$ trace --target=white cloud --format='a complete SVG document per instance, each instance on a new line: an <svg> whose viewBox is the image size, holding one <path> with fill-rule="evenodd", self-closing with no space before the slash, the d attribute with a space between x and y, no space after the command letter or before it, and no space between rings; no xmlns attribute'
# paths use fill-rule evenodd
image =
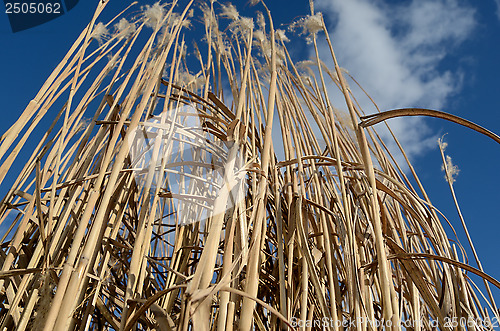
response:
<svg viewBox="0 0 500 331"><path fill-rule="evenodd" d="M396 5L389 5L380 1L362 0L319 0L316 4L317 9L323 11L331 23L329 28L340 65L348 70L368 92L382 110L404 107L422 107L439 109L445 106L449 98L461 88L462 75L459 70L453 71L443 71L439 67L449 54L472 35L475 25L475 13L472 8L459 4L457 0L414 0ZM419 118L392 119L389 123L410 156L418 155L436 143L423 119ZM358 91L354 91L366 113L373 113L376 109ZM329 52L325 44L321 46L322 58L328 58ZM389 134L383 130L383 125L379 125L378 130L385 139ZM388 143L393 151L395 145Z"/></svg>
<svg viewBox="0 0 500 331"><path fill-rule="evenodd" d="M500 20L500 0L495 0L496 6L496 13L499 20Z"/></svg>

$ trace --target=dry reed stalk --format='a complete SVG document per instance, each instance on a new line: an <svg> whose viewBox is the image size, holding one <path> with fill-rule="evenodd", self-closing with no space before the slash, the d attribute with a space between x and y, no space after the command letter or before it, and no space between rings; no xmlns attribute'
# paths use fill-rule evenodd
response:
<svg viewBox="0 0 500 331"><path fill-rule="evenodd" d="M12 213L19 213L2 240L0 282L0 320L2 329L89 330L226 330L343 329L342 323L352 320L352 328L371 331L379 323L392 322L392 330L411 325L414 330L451 329L448 320L483 321L498 314L488 282L499 288L500 283L486 273L474 251L478 269L468 265L462 244L451 245L441 221L450 222L431 202L396 137L396 142L408 163L412 179L408 178L371 125L396 116L432 115L459 123L499 141L498 135L467 121L442 112L419 109L397 110L366 116L348 87L346 73L337 62L332 43L320 14L311 6L311 14L298 22L315 49L315 57L301 70L287 49L284 33L274 29L271 13L263 3L259 3L267 15L257 14L256 20L240 16L232 5L203 4L193 7L203 20L206 46L195 46L194 61L186 52L191 2L184 6L155 4L130 21L121 20L129 11L122 12L104 26L117 22L116 33L106 36L96 35L98 17L107 2L100 2L93 18L19 118L0 140L0 182L4 179L22 148L34 150L0 203L1 223ZM323 31L335 66L330 70L320 57L317 41ZM334 87L342 91L349 114L348 121L335 109L331 95ZM55 118L36 146L28 139L47 115ZM487 298L466 273L478 275L486 283ZM491 328L484 324L456 328L482 330ZM306 325L305 320L316 320L316 325Z"/></svg>

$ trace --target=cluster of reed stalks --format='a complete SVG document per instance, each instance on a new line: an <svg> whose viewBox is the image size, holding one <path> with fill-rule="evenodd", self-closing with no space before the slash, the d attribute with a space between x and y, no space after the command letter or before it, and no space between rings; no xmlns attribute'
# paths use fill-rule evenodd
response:
<svg viewBox="0 0 500 331"><path fill-rule="evenodd" d="M464 247L447 237L441 221L447 219L433 206L409 162L408 178L371 125L392 116L411 115L445 116L438 112L423 114L426 110L409 110L366 118L348 86L345 71L339 67L322 16L314 12L295 23L316 55L299 66L288 52L285 32L274 28L271 14L263 2L256 4L256 19L241 16L234 6L215 3L157 4L140 9L135 4L104 25L98 19L107 1L100 1L93 18L13 126L0 137L0 181L17 174L0 204L1 222L12 221L3 237L0 253L0 321L2 330L189 330L384 329L491 329L487 322L498 315L489 284L484 295L470 277L472 273L498 288L499 282L467 263ZM329 69L318 56L318 37L328 44L335 67ZM20 169L11 169L22 147L33 150ZM187 38L192 23L205 32L196 45ZM47 116L54 120L35 142L32 136ZM332 86L342 92L344 100L332 100ZM334 102L349 111L346 115L332 106Z"/></svg>

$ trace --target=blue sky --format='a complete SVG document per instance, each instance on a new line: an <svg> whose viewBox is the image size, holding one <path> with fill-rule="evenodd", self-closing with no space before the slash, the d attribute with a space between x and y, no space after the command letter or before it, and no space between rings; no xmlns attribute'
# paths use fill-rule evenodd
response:
<svg viewBox="0 0 500 331"><path fill-rule="evenodd" d="M500 29L499 0L470 1L446 0L349 0L318 0L315 7L324 13L341 66L347 69L374 98L382 110L397 107L426 107L438 109L466 118L496 133L500 134ZM389 121L397 136L404 144L419 175L433 203L446 214L456 229L462 243L466 247L466 240L441 169L441 160L436 140L446 132L447 152L461 171L454 186L469 230L486 272L500 280L500 264L498 260L500 221L498 205L500 201L499 183L500 146L489 139L465 128L441 120L420 118ZM98 1L82 0L73 10L48 23L22 32L12 34L6 14L0 14L0 41L2 50L0 57L2 116L0 127L2 133L10 127L58 63L90 19ZM308 13L308 1L278 1L268 1L277 27ZM130 2L111 0L101 19L106 22ZM252 11L246 1L234 1L235 6L245 14ZM365 98L357 93L367 114L375 111ZM308 49L292 49L297 57L307 57ZM11 176L0 188L0 195L4 195ZM336 107L343 108L342 100L337 98ZM496 296L500 298L500 291L494 289ZM319 49L327 54L324 45ZM379 125L383 137L387 135ZM15 166L9 175L14 176ZM151 0L140 3L151 4Z"/></svg>

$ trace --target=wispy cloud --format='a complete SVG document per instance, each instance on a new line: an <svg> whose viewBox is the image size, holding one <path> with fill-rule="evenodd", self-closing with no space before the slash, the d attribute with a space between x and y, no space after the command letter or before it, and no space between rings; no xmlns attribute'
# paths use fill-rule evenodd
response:
<svg viewBox="0 0 500 331"><path fill-rule="evenodd" d="M499 20L500 20L500 0L495 0L496 6L496 13Z"/></svg>
<svg viewBox="0 0 500 331"><path fill-rule="evenodd" d="M403 107L415 107L442 108L453 94L460 90L462 78L461 70L442 70L440 66L450 53L471 36L476 24L474 9L463 5L456 0L414 0L396 5L390 5L380 1L362 0L319 0L316 4L318 10L323 11L331 23L330 30L340 65L347 69L355 77L374 99L382 110ZM429 137L430 131L423 119L411 119L391 120L390 124L410 156L418 155L436 143L435 137ZM367 99L360 97L360 103L368 114L375 111ZM326 45L322 45L322 52L327 53ZM387 137L387 132L381 131L382 135Z"/></svg>

